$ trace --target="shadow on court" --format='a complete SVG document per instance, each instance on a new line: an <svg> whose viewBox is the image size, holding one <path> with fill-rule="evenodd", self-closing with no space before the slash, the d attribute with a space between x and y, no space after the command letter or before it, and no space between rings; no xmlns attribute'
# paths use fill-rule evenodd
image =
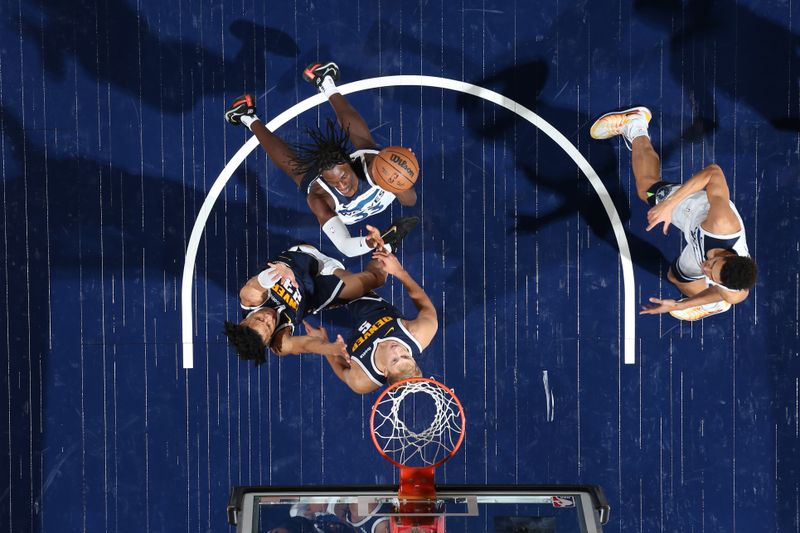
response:
<svg viewBox="0 0 800 533"><path fill-rule="evenodd" d="M75 375L85 349L88 364L97 372L99 362L90 356L102 348L112 362L118 344L143 344L142 329L148 330L147 318L163 314L174 327L164 327L159 336L152 332L146 342L174 344L179 336L180 284L188 235L205 191L154 174L139 175L109 162L78 155L54 155L56 145L62 149L74 140L60 131L23 129L20 120L5 107L0 110L3 152L2 225L6 265L3 271L5 321L11 325L6 336L10 382L4 379L0 392L25 409L9 411L9 451L15 471L8 472L8 461L0 467L0 473L12 483L0 497L0 503L14 515L15 531L37 531L40 518L32 511L42 506L42 490L59 478L72 479L80 474L74 447L48 456L58 464L52 472L43 472L42 451L49 444L40 428L63 424L51 419L59 409L81 411L76 393L54 400L45 393L65 384L78 388L82 374ZM241 169L228 186L242 188L236 200L232 194L219 198L201 243L196 269L195 305L204 312L194 316L207 325L211 338L224 343L221 331L225 298L205 303L206 296L222 293L235 300L240 284L266 261L268 251L278 252L290 244L285 227L314 228L313 218L290 208L270 205L266 231L262 227L266 218L265 193L259 189L263 176ZM50 357L59 357L58 364L49 364ZM15 527L29 518L28 526ZM232 306L234 320L239 312ZM205 316L209 308L215 316Z"/></svg>
<svg viewBox="0 0 800 533"><path fill-rule="evenodd" d="M226 57L200 43L174 36L172 22L162 31L160 18L151 21L122 0L98 2L55 0L25 3L22 11L21 30L24 38L34 43L46 41L46 46L35 48L41 53L45 71L53 81L63 80L69 70L68 63L74 60L90 75L136 98L140 96L146 104L164 113L179 114L192 109L199 100L211 94L222 93L225 86L248 87L249 91L259 93L266 89L263 85L268 56L295 57L299 49L293 38L283 31L241 19L232 21L227 29L227 48L236 51L232 57ZM18 31L18 17L14 16L6 21L6 29ZM253 81L253 85L241 83L242 78Z"/></svg>
<svg viewBox="0 0 800 533"><path fill-rule="evenodd" d="M705 132L717 126L722 119L715 115L714 91L725 94L730 99L737 99L753 109L775 128L781 130L800 131L800 109L797 103L800 75L800 37L788 28L756 13L746 6L730 0L707 1L703 0L636 0L633 6L634 14L648 25L666 34L669 41L669 70L676 84L686 84L697 113L696 122L703 124ZM790 16L791 3L784 14L778 16Z"/></svg>
<svg viewBox="0 0 800 533"><path fill-rule="evenodd" d="M466 125L476 138L489 142L503 141L514 149L512 156L520 173L529 183L557 197L559 205L544 213L532 214L526 205L530 205L530 198L520 202L520 215L513 221L514 213L508 212L509 232L535 234L543 228L578 215L589 227L593 235L617 250L617 244L610 221L595 192L586 178L565 164L566 156L550 157L543 147L534 147L531 138L521 138L513 143L515 129L521 122L516 115L506 112L490 115L479 106L474 96L458 94L458 109L464 113ZM587 131L594 118L574 109L561 107L549 102L543 91L551 77L550 67L545 59L534 57L529 59L518 59L516 64L496 69L496 73L483 79L469 80L473 84L491 89L531 109L559 129L574 143L583 146L590 142L591 164L603 181L617 210L623 225L634 224L628 194L622 187L617 153L613 143L592 142ZM460 49L429 42L420 42L412 35L403 34L391 23L382 20L372 28L369 35L373 38L381 37L385 54L401 51L421 52L423 58L432 63L439 62L441 54L444 64L458 64L462 57ZM651 274L664 275L665 259L656 242L662 235L656 234L643 238L628 231L626 234L634 263ZM532 53L543 46L533 42L519 44L518 49ZM480 65L465 57L465 72L480 72ZM448 276L450 281L460 280L463 275L459 269ZM667 158L675 147L672 143L665 147L663 156ZM480 266L467 263L463 268L471 272ZM466 254L468 263L474 255ZM646 225L643 216L640 225Z"/></svg>

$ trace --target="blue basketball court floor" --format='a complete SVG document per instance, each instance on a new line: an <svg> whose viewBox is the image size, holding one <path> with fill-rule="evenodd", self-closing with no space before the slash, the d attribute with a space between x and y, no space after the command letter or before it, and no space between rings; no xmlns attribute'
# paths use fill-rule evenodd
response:
<svg viewBox="0 0 800 533"><path fill-rule="evenodd" d="M395 483L397 471L373 449L367 419L376 394L353 395L318 355L276 357L258 368L237 359L222 333L222 321L238 319L238 288L269 259L301 239L336 254L293 184L256 147L227 181L203 226L189 280L190 309L181 304L186 250L200 209L227 163L252 134L223 122L226 105L243 92L254 93L261 118L271 120L317 93L299 75L313 60L336 60L351 96L379 144L413 147L422 165L416 207L394 206L371 221L381 227L400 215L418 215L422 223L406 240L398 257L438 306L440 331L419 362L425 374L452 386L464 404L468 424L463 448L436 475L440 483L589 483L602 485L613 508L609 532L800 531L800 240L800 185L800 3L789 0L484 1L320 2L158 2L150 0L2 0L0 61L0 171L2 182L0 295L3 415L0 511L0 530L19 532L223 532L230 486ZM726 313L693 323L637 313L650 296L678 297L665 272L682 245L678 230L645 232L647 207L636 198L628 150L619 140L593 141L587 132L596 116L632 104L652 108L651 137L662 158L664 179L683 181L712 161L723 167L761 275L749 298ZM304 127L334 115L328 103L289 117L277 132L289 140L301 140ZM414 309L400 285L390 282L379 292L406 312ZM321 321L333 332L343 328L336 312L325 312ZM194 365L183 368L187 349Z"/></svg>

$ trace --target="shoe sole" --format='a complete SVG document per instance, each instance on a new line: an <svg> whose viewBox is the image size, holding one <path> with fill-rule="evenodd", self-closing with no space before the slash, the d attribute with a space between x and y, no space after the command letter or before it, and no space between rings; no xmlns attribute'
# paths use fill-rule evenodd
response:
<svg viewBox="0 0 800 533"><path fill-rule="evenodd" d="M315 83L317 76L314 72L316 69L326 65L333 65L337 71L339 66L332 62L329 62L324 64L320 63L316 63L309 66L303 71L303 76L306 81L310 83ZM334 81L338 81L338 76L332 76L334 79Z"/></svg>
<svg viewBox="0 0 800 533"><path fill-rule="evenodd" d="M245 103L249 107L253 107L253 97L249 94L245 94L245 95L238 97L229 107L225 114L226 118L229 123L237 125L241 123L240 119L228 118L228 113L232 111L235 108Z"/></svg>
<svg viewBox="0 0 800 533"><path fill-rule="evenodd" d="M600 117L595 121L590 129L590 136L595 139L602 140L618 135L618 133L614 134L599 134L597 130L603 121L608 117L617 115L626 116L640 113L644 114L646 120L648 125L652 117L651 111L647 107L639 106L624 110L606 113Z"/></svg>
<svg viewBox="0 0 800 533"><path fill-rule="evenodd" d="M727 302L723 302L723 308L710 311L702 309L702 306L698 306L676 311L671 311L669 314L675 318L684 321L696 321L707 317L725 312L731 308L731 304Z"/></svg>

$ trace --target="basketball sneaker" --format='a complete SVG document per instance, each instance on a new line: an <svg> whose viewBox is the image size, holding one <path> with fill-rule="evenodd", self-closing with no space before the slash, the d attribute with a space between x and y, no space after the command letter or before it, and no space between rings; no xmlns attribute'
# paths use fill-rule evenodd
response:
<svg viewBox="0 0 800 533"><path fill-rule="evenodd" d="M670 315L680 320L689 321L694 321L702 319L709 316L725 312L731 308L731 304L725 301L721 301L712 303L696 306L680 310L670 311Z"/></svg>
<svg viewBox="0 0 800 533"><path fill-rule="evenodd" d="M291 247L288 251L302 252L313 257L317 260L319 267L318 275L332 275L334 271L340 269L345 270L344 265L339 261L323 254L316 248L309 244L305 243Z"/></svg>
<svg viewBox="0 0 800 533"><path fill-rule="evenodd" d="M420 218L415 216L411 216L407 217L401 217L392 222L392 224L381 236L385 244L389 244L392 254L396 252L402 239L415 227L418 225Z"/></svg>
<svg viewBox="0 0 800 533"><path fill-rule="evenodd" d="M334 82L338 81L340 72L337 64L332 62L325 63L315 63L308 66L303 72L303 78L309 83L314 85L321 90L323 81L327 77L331 77Z"/></svg>
<svg viewBox="0 0 800 533"><path fill-rule="evenodd" d="M226 111L224 116L226 121L231 124L237 125L242 124L241 119L242 117L247 116L254 117L256 114L256 109L252 95L246 94L237 98Z"/></svg>
<svg viewBox="0 0 800 533"><path fill-rule="evenodd" d="M621 111L610 112L603 115L595 121L590 130L590 134L592 138L600 140L607 139L617 135L621 135L625 141L627 147L630 149L635 136L646 134L648 125L652 117L652 113L648 108L640 106Z"/></svg>

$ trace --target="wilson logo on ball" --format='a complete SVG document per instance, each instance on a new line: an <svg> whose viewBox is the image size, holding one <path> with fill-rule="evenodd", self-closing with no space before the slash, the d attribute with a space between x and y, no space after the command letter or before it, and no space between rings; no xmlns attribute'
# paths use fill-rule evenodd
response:
<svg viewBox="0 0 800 533"><path fill-rule="evenodd" d="M402 158L396 154L392 153L390 157L390 160L395 163L404 170L410 176L414 176L415 172L408 165L405 159Z"/></svg>
<svg viewBox="0 0 800 533"><path fill-rule="evenodd" d="M419 163L411 149L399 146L392 146L383 149L375 155L370 167L370 174L376 185L389 192L398 193L412 188L419 176Z"/></svg>

